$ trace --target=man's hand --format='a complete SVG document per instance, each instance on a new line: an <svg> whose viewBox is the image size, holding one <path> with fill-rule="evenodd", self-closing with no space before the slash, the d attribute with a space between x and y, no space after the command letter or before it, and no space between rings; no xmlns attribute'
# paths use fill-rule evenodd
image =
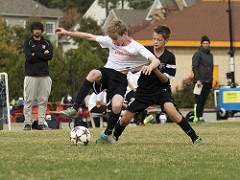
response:
<svg viewBox="0 0 240 180"><path fill-rule="evenodd" d="M48 54L49 52L50 51L46 50L45 49L44 54Z"/></svg>
<svg viewBox="0 0 240 180"><path fill-rule="evenodd" d="M197 82L197 87L201 87L202 85L201 81L199 79Z"/></svg>
<svg viewBox="0 0 240 180"><path fill-rule="evenodd" d="M68 31L67 31L63 28L56 28L55 31L56 34L59 35L68 35Z"/></svg>
<svg viewBox="0 0 240 180"><path fill-rule="evenodd" d="M34 54L36 53L32 53L32 56L36 55Z"/></svg>

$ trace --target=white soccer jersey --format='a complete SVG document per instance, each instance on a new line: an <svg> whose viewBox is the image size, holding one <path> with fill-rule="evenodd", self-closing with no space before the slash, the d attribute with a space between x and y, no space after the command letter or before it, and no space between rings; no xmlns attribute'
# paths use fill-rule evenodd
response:
<svg viewBox="0 0 240 180"><path fill-rule="evenodd" d="M149 63L148 58L151 57L155 57L154 55L141 44L132 39L132 42L127 46L117 46L113 43L111 38L108 36L97 36L96 41L100 44L102 48L108 48L109 50L109 54L107 62L104 67L106 68L110 68L119 71L126 71L124 70L136 71L140 70L142 66L147 64Z"/></svg>

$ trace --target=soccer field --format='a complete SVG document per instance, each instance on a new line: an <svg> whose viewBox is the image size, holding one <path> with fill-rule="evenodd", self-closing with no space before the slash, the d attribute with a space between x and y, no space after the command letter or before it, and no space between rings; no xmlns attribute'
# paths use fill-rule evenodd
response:
<svg viewBox="0 0 240 180"><path fill-rule="evenodd" d="M0 142L1 146L0 157L0 180L15 179L37 179L41 180L74 179L94 179L105 180L119 179L123 180L134 179L140 180L178 179L239 179L240 167L240 120L229 121L225 121L213 122L201 125L192 124L193 127L205 142L204 146L194 146L191 142L190 138L181 130L179 126L173 123L169 124L157 124L144 126L130 127L127 128L120 140L120 145L114 146L107 144L97 145L95 142L103 128L89 128L92 136L91 142L86 146L73 146L70 142L69 137L70 129L65 129L45 131L39 131L35 130L29 131L0 131ZM11 128L20 129L24 126Z"/></svg>

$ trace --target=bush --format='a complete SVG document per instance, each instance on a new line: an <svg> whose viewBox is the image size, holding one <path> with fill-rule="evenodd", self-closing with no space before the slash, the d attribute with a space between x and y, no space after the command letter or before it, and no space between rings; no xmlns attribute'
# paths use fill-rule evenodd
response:
<svg viewBox="0 0 240 180"><path fill-rule="evenodd" d="M193 77L187 77L182 81L182 85L180 90L177 86L174 93L173 92L173 96L175 103L178 107L179 108L193 108L195 103L195 96L193 93L194 86ZM214 101L214 91L216 86L217 88L217 85L216 84L213 88L213 91L210 92L206 103L204 107L207 108L215 108ZM217 83L218 82L214 83L217 84Z"/></svg>

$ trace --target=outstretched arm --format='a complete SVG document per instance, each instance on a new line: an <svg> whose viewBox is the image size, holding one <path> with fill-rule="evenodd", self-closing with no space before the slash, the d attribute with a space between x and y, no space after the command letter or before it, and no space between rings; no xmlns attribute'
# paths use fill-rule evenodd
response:
<svg viewBox="0 0 240 180"><path fill-rule="evenodd" d="M92 41L96 41L96 37L98 36L89 33L81 32L74 32L68 31L63 28L56 28L55 33L58 35L64 35L78 37L82 39Z"/></svg>
<svg viewBox="0 0 240 180"><path fill-rule="evenodd" d="M160 61L156 58L152 56L153 57L149 57L150 64L148 66L144 65L142 68L142 70L143 74L148 75L150 75L153 70L153 69L157 68L160 64Z"/></svg>

